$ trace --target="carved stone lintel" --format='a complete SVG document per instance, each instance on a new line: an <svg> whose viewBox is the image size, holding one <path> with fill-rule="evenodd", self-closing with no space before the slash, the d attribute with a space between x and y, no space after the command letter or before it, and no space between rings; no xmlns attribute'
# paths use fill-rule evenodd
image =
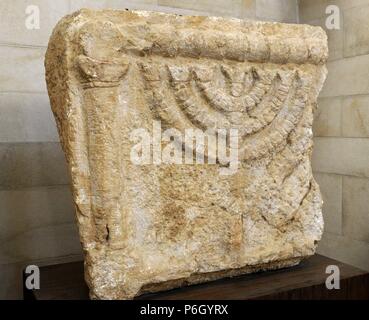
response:
<svg viewBox="0 0 369 320"><path fill-rule="evenodd" d="M210 17L188 17L139 11L100 11L82 10L60 20L51 36L46 56L46 76L51 104L72 178L72 185L80 236L85 255L85 274L92 298L109 299L129 299L139 294L251 272L294 265L314 252L323 230L320 191L312 175L310 159L312 150L312 116L317 97L326 76L327 38L322 28L303 25L292 25ZM138 164L131 159L137 146L134 135L139 131L143 156L144 146L149 147L149 161ZM198 144L200 137L207 138L206 145ZM235 163L231 155L237 155Z"/></svg>

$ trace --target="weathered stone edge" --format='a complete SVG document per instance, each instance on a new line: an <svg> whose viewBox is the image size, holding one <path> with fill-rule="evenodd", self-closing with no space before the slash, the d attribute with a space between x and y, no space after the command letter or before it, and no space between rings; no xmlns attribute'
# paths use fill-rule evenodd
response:
<svg viewBox="0 0 369 320"><path fill-rule="evenodd" d="M81 22L85 21L89 25L110 22L113 29L117 28L122 34L123 40L122 49L131 54L137 54L138 49L140 55L158 55L168 57L180 56L194 58L207 58L219 60L225 59L238 61L267 62L282 64L289 63L303 64L308 63L319 65L324 64L328 58L328 49L327 36L323 28L314 26L271 22L250 21L233 18L194 16L183 16L165 13L144 11L100 10L81 9L73 14L62 18L61 22L66 18L71 23L77 22L79 28L86 28ZM128 40L129 46L124 45L124 40ZM59 22L57 27L64 24Z"/></svg>

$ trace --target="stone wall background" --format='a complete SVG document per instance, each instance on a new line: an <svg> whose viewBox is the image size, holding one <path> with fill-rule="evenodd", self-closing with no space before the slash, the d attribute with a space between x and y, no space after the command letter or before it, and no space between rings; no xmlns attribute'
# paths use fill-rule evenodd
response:
<svg viewBox="0 0 369 320"><path fill-rule="evenodd" d="M324 24L326 0L301 0L299 4L296 0L103 0L1 0L0 6L0 299L16 299L22 296L21 271L24 266L33 263L39 265L80 260L82 256L74 218L74 212L69 185L69 179L49 103L45 85L43 61L49 36L53 27L61 17L82 7L150 10L193 15L217 15L237 17L243 19L266 20L296 23L300 20L312 24ZM369 39L368 30L369 0L357 0L351 1L337 0L342 7L343 23L341 30L329 32L331 56L328 66L330 74L321 96L315 131L314 168L325 199L324 212L327 227L324 238L319 247L319 252L369 270L369 216L368 212L369 180ZM26 14L25 10L28 5L40 6L41 30L26 30L25 25Z"/></svg>
<svg viewBox="0 0 369 320"><path fill-rule="evenodd" d="M325 223L325 232L318 249L319 253L353 265L363 269L369 270L369 31L369 0L337 0L333 1L323 0L299 0L299 22L322 26L328 31L330 56L328 64L328 76L318 101L319 105L314 125L315 145L313 156L313 168L325 202L323 208ZM325 10L327 6L332 4L340 7L340 30L327 30L325 26L326 15Z"/></svg>

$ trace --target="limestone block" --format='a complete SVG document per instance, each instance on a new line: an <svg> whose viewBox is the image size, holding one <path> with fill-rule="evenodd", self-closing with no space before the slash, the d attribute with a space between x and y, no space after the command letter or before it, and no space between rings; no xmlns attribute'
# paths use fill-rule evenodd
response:
<svg viewBox="0 0 369 320"><path fill-rule="evenodd" d="M310 159L312 150L312 121L317 97L326 76L327 44L326 33L319 27L248 21L227 18L181 16L140 11L100 11L82 10L61 20L55 29L49 43L45 61L48 90L60 137L70 170L79 231L85 257L85 276L93 299L128 299L140 294L252 272L295 265L314 252L323 230L321 194L312 174Z"/></svg>
<svg viewBox="0 0 369 320"><path fill-rule="evenodd" d="M0 92L19 92L46 93L46 86L44 80L44 76L43 59L45 55L45 48L31 47L19 48L21 47L0 46L0 58L2 62L0 65Z"/></svg>
<svg viewBox="0 0 369 320"><path fill-rule="evenodd" d="M345 137L369 137L369 95L362 95L360 96L352 96L343 98L342 105L342 135Z"/></svg>
<svg viewBox="0 0 369 320"><path fill-rule="evenodd" d="M341 136L341 98L318 98L318 107L314 115L314 119L313 132L315 137L337 137Z"/></svg>
<svg viewBox="0 0 369 320"><path fill-rule="evenodd" d="M71 194L69 186L59 186L55 187L28 188L15 190L0 190L0 201L1 205L0 216L1 223L0 230L0 258L1 264L18 262L33 259L47 258L77 254L81 254L81 247L78 241L78 232L75 223L73 207L71 199Z"/></svg>
<svg viewBox="0 0 369 320"><path fill-rule="evenodd" d="M15 235L9 239L1 239L0 254L1 262L5 264L14 263L31 259L56 258L71 255L81 255L81 247L78 241L78 235L77 226L73 223L68 223L66 224L59 224L46 226Z"/></svg>
<svg viewBox="0 0 369 320"><path fill-rule="evenodd" d="M298 17L298 6L297 1L291 0L282 0L278 1L272 0L256 0L256 15L258 19L265 20L282 22L297 23Z"/></svg>
<svg viewBox="0 0 369 320"><path fill-rule="evenodd" d="M344 16L344 32L345 36L344 49L344 57L350 57L360 55L369 54L369 38L367 30L368 30L369 26L368 16L369 12L369 2L366 2L366 7L358 7L345 11Z"/></svg>
<svg viewBox="0 0 369 320"><path fill-rule="evenodd" d="M0 227L2 241L13 239L20 234L24 234L32 230L49 227L52 225L61 225L75 222L74 221L73 207L71 199L71 194L69 186L58 186L54 187L29 188L17 190L4 190L0 191L0 198L2 205L0 216L2 223Z"/></svg>
<svg viewBox="0 0 369 320"><path fill-rule="evenodd" d="M10 92L6 93L0 93L0 143L27 142L59 142L59 138L57 132L54 118L50 109L50 105L48 97L46 93L37 94L33 93Z"/></svg>
<svg viewBox="0 0 369 320"><path fill-rule="evenodd" d="M314 140L314 149L312 161L313 167L314 170L320 172L363 177L369 178L369 168L368 164L369 154L369 139L361 138L315 137Z"/></svg>
<svg viewBox="0 0 369 320"><path fill-rule="evenodd" d="M99 9L118 9L122 10L127 9L132 9L151 8L157 6L157 0L72 0L71 3L71 10L75 11L82 8Z"/></svg>
<svg viewBox="0 0 369 320"><path fill-rule="evenodd" d="M298 4L299 6L299 19L300 23L307 23L308 21L315 20L322 17L326 16L325 11L325 10L328 5L328 1L326 0L299 0ZM332 4L334 3L329 3Z"/></svg>
<svg viewBox="0 0 369 320"><path fill-rule="evenodd" d="M339 8L341 12L354 8L360 7L364 7L368 5L368 0L349 0L351 1L345 0L299 0L299 17L301 23L306 23L311 20L314 20L318 18L327 17L326 8L331 5L335 5Z"/></svg>
<svg viewBox="0 0 369 320"><path fill-rule="evenodd" d="M343 206L344 224L343 228L344 234L354 239L369 243L369 232L367 228L369 221L368 196L369 198L369 179L345 176L343 179Z"/></svg>
<svg viewBox="0 0 369 320"><path fill-rule="evenodd" d="M15 142L17 143L0 143L0 190L46 186L65 185L69 184L70 182L65 159L60 143L51 142L25 143Z"/></svg>
<svg viewBox="0 0 369 320"><path fill-rule="evenodd" d="M369 93L369 79L368 74L369 54L349 58L336 60L328 62L327 66L329 73L319 98L333 97L367 94Z"/></svg>
<svg viewBox="0 0 369 320"><path fill-rule="evenodd" d="M240 17L242 12L243 0L224 1L222 0L205 0L201 1L191 0L187 1L167 0L158 0L158 5L163 6L186 9L211 13L215 15L230 16L235 16ZM250 1L246 1L245 6L249 7L251 6Z"/></svg>
<svg viewBox="0 0 369 320"><path fill-rule="evenodd" d="M69 5L69 0L63 0L51 1L49 0L15 0L11 1L0 1L0 10L1 14L0 25L0 43L5 44L24 46L46 46L54 25L56 24L58 20L68 13ZM9 64L5 63L2 57L2 64L9 67ZM32 75L32 72L23 72L27 75ZM20 66L24 65L23 60Z"/></svg>

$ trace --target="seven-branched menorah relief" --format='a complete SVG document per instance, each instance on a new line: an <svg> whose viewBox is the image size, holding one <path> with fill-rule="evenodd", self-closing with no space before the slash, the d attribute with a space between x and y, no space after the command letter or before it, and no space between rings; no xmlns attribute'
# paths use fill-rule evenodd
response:
<svg viewBox="0 0 369 320"><path fill-rule="evenodd" d="M143 293L245 273L293 265L313 253L322 233L321 199L319 189L312 175L310 159L312 150L312 119L317 97L326 75L327 44L324 32L318 27L255 22L209 17L188 17L146 12L82 10L61 20L53 32L46 56L46 75L51 103L70 170L80 236L85 254L85 274L92 298L125 299ZM138 162L133 159L133 154L138 158L146 155L145 161Z"/></svg>

